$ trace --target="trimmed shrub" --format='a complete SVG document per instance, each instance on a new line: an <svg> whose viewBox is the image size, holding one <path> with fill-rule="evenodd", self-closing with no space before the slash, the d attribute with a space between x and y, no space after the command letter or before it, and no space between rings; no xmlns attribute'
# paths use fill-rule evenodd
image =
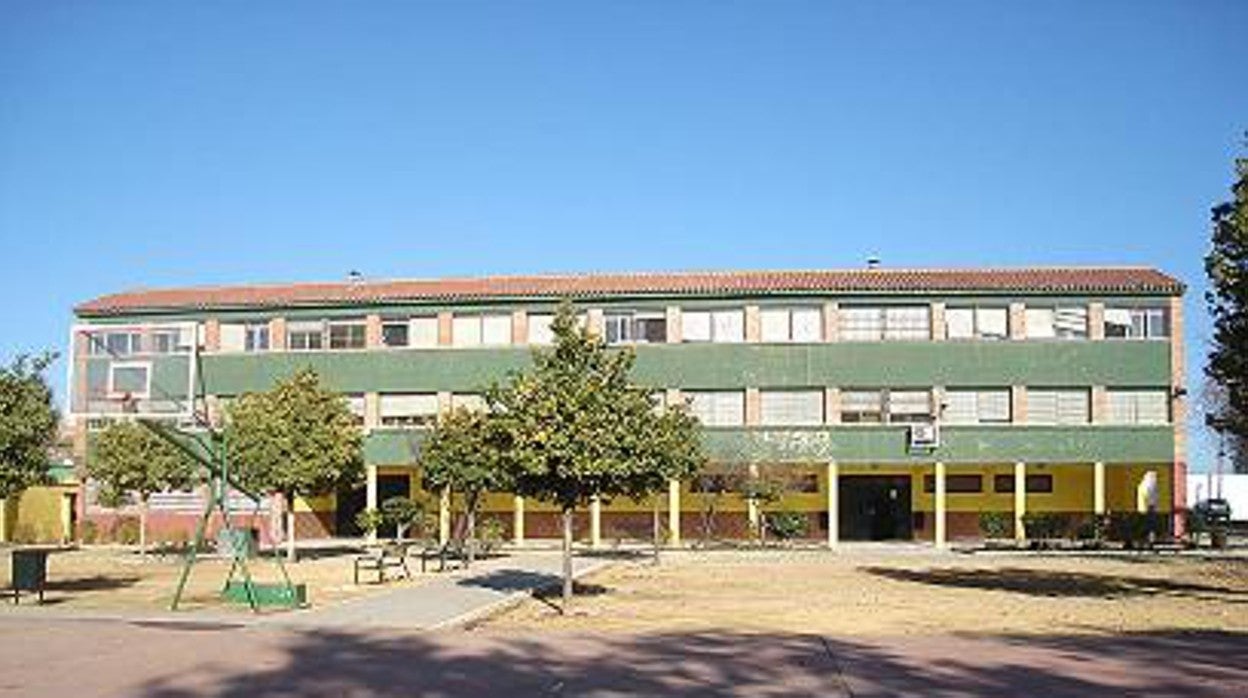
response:
<svg viewBox="0 0 1248 698"><path fill-rule="evenodd" d="M1010 538L1013 534L1013 517L1011 513L993 511L989 512L981 512L979 516L979 529L985 538L994 539Z"/></svg>
<svg viewBox="0 0 1248 698"><path fill-rule="evenodd" d="M765 514L767 530L778 540L791 540L802 537L806 534L808 521L806 516L800 512L788 511L779 511Z"/></svg>
<svg viewBox="0 0 1248 698"><path fill-rule="evenodd" d="M1029 513L1022 515L1023 523L1026 534L1029 539L1054 539L1070 537L1071 527L1071 520L1066 516L1055 513Z"/></svg>

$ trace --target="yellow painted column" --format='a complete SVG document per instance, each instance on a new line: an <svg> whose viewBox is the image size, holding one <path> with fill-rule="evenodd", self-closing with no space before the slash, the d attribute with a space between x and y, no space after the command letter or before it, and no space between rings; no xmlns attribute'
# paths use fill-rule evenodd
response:
<svg viewBox="0 0 1248 698"><path fill-rule="evenodd" d="M669 481L668 494L668 513L669 545L675 546L679 545L681 541L680 506L680 482L674 479Z"/></svg>
<svg viewBox="0 0 1248 698"><path fill-rule="evenodd" d="M1020 542L1026 540L1026 532L1024 524L1024 517L1026 513L1026 464L1022 462L1016 462L1014 468L1014 513L1015 539Z"/></svg>
<svg viewBox="0 0 1248 698"><path fill-rule="evenodd" d="M439 543L444 545L450 540L451 528L451 494L449 488L443 488L440 496L439 507Z"/></svg>
<svg viewBox="0 0 1248 698"><path fill-rule="evenodd" d="M947 514L946 487L946 465L942 462L935 462L935 485L935 545L939 548L944 548L947 544L946 518Z"/></svg>
<svg viewBox="0 0 1248 698"><path fill-rule="evenodd" d="M747 516L748 526L751 534L757 537L761 534L760 515L757 499L751 498L747 500ZM748 467L749 476L753 481L759 477L759 472L756 464L751 463Z"/></svg>
<svg viewBox="0 0 1248 698"><path fill-rule="evenodd" d="M62 493L60 497L60 521L62 533L62 543L69 543L73 541L75 533L73 529L73 514L74 496L71 494Z"/></svg>
<svg viewBox="0 0 1248 698"><path fill-rule="evenodd" d="M839 466L834 460L826 465L827 481L827 512L828 544L829 548L836 548L839 543Z"/></svg>
<svg viewBox="0 0 1248 698"><path fill-rule="evenodd" d="M378 500L378 486L377 477L378 473L376 465L366 465L366 509L377 510L379 505ZM374 529L368 532L367 537L368 541L375 543L377 539L377 531Z"/></svg>
<svg viewBox="0 0 1248 698"><path fill-rule="evenodd" d="M518 495L513 497L513 540L516 545L523 545L525 540L525 523L524 519L525 515L525 505L524 498Z"/></svg>
<svg viewBox="0 0 1248 698"><path fill-rule="evenodd" d="M596 549L601 548L601 517L602 513L601 504L601 500L598 496L594 496L591 500L590 507L590 528L591 548Z"/></svg>
<svg viewBox="0 0 1248 698"><path fill-rule="evenodd" d="M8 498L0 498L0 542L8 542L9 533L8 532Z"/></svg>
<svg viewBox="0 0 1248 698"><path fill-rule="evenodd" d="M1107 509L1106 502L1106 476L1105 463L1097 461L1094 465L1094 504L1093 509L1095 514L1100 515L1105 514Z"/></svg>

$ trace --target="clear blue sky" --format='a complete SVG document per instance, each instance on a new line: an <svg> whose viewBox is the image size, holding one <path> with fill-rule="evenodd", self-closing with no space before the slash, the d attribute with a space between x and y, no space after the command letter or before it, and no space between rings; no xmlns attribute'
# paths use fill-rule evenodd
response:
<svg viewBox="0 0 1248 698"><path fill-rule="evenodd" d="M1135 263L1157 265L1189 282L1193 375L1198 375L1204 331L1201 270L1210 204L1225 197L1248 118L1248 2L566 2L54 2L3 0L0 11L0 355L64 346L71 305L94 295L136 286L339 278L352 268L374 277L578 270L857 266L872 252L892 266Z"/></svg>

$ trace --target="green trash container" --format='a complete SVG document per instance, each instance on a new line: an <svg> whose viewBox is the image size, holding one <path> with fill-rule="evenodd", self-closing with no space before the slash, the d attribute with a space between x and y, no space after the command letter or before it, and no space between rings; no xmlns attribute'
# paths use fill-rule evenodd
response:
<svg viewBox="0 0 1248 698"><path fill-rule="evenodd" d="M11 585L14 591L14 604L19 603L21 592L38 592L39 603L43 602L47 578L47 561L49 550L41 548L14 549L11 554Z"/></svg>

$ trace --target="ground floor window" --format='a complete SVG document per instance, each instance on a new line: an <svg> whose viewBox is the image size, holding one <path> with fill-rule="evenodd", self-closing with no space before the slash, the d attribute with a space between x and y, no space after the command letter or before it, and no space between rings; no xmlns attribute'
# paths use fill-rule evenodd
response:
<svg viewBox="0 0 1248 698"><path fill-rule="evenodd" d="M979 493L983 491L983 477L978 474L957 474L946 476L946 491L951 494L968 493ZM930 494L935 492L935 475L924 475L924 492Z"/></svg>
<svg viewBox="0 0 1248 698"><path fill-rule="evenodd" d="M1028 474L1026 478L1026 489L1028 493L1053 493L1053 476L1049 474ZM994 476L993 485L994 491L998 493L1013 493L1015 480L1013 474L998 474Z"/></svg>

